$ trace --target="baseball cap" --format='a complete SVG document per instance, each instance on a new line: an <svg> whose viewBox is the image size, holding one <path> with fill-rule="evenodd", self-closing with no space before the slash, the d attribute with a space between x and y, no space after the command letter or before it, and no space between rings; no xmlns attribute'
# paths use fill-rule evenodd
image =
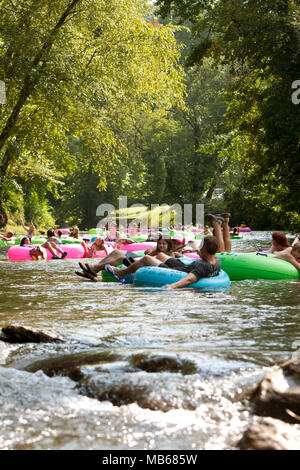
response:
<svg viewBox="0 0 300 470"><path fill-rule="evenodd" d="M179 234L180 235L175 235L173 238L174 241L176 241L181 244L185 244L186 242L185 237Z"/></svg>

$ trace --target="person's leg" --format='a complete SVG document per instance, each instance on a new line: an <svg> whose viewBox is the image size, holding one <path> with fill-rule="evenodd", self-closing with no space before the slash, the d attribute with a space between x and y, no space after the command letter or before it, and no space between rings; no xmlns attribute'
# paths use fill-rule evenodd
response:
<svg viewBox="0 0 300 470"><path fill-rule="evenodd" d="M223 251L227 252L231 252L232 246L231 237L230 239L229 222L229 217L225 217L222 225L223 229L223 233L224 249Z"/></svg>
<svg viewBox="0 0 300 470"><path fill-rule="evenodd" d="M164 263L168 258L169 260L170 256L162 252L161 252L157 254L156 258L162 263Z"/></svg>
<svg viewBox="0 0 300 470"><path fill-rule="evenodd" d="M65 257L67 253L57 244L53 242L52 241L51 245L54 250L56 250L63 255L65 256L63 257Z"/></svg>
<svg viewBox="0 0 300 470"><path fill-rule="evenodd" d="M136 272L139 268L146 266L158 266L163 262L149 255L145 255L144 257L134 263L132 263L129 267L125 268L114 268L114 273L121 279L122 279L128 274L132 274Z"/></svg>
<svg viewBox="0 0 300 470"><path fill-rule="evenodd" d="M122 263L123 260L126 255L126 251L118 250L116 249L104 258L100 258L102 259L96 264L92 266L88 265L87 263L88 269L92 274L97 275L97 273L105 269L105 264L109 264L113 266L117 266ZM82 266L82 263L79 263L81 268L84 270Z"/></svg>
<svg viewBox="0 0 300 470"><path fill-rule="evenodd" d="M53 248L51 244L52 243L46 242L43 245L42 243L42 247L43 247L49 250L50 252L53 256L57 256L57 253Z"/></svg>
<svg viewBox="0 0 300 470"><path fill-rule="evenodd" d="M220 221L216 218L211 218L211 222L212 226L214 229L214 236L217 238L219 247L218 252L224 252L225 250L225 246L224 242L223 235L222 227ZM228 229L228 225L227 223L227 227Z"/></svg>

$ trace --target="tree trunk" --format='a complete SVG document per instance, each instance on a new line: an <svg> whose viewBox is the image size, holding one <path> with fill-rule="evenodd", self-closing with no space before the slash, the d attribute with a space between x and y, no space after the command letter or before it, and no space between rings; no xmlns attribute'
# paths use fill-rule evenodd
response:
<svg viewBox="0 0 300 470"><path fill-rule="evenodd" d="M0 167L0 228L2 228L6 226L8 221L8 217L4 208L3 209L3 204L4 186L8 168L15 155L14 150L11 146L7 146L6 150L1 162Z"/></svg>
<svg viewBox="0 0 300 470"><path fill-rule="evenodd" d="M216 171L215 176L206 194L206 200L209 201L212 199L214 192L220 180L222 175L226 169L227 169L230 163L230 157L228 157L224 162L220 169Z"/></svg>

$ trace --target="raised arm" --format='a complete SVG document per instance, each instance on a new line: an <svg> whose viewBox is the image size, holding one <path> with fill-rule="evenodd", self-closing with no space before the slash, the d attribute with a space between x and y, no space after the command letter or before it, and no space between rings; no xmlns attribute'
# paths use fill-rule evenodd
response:
<svg viewBox="0 0 300 470"><path fill-rule="evenodd" d="M29 229L30 228L25 226L23 221L21 221L21 224L26 231L28 232Z"/></svg>

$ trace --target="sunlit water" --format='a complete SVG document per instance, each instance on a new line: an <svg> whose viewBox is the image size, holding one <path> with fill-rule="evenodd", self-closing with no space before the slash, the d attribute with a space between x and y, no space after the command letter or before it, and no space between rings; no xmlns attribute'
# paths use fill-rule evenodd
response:
<svg viewBox="0 0 300 470"><path fill-rule="evenodd" d="M292 356L295 341L300 338L299 325L300 283L296 281L235 281L226 292L209 293L186 290L145 289L116 283L93 283L79 279L74 273L79 264L72 260L15 263L7 260L6 249L1 249L0 257L0 328L11 323L42 330L64 339L64 343L10 345L0 341L0 449L233 449L251 420L248 403L243 401L244 391L254 386L269 367ZM96 364L83 365L81 369L89 380L90 387L96 387L101 396L93 396L82 391L72 379L58 376L49 377L40 370L34 373L24 371L26 364L52 357L90 352L105 353L105 357ZM146 358L167 357L192 366L187 370L164 370L152 372L133 367L140 355ZM253 250L269 246L270 232L254 232L232 242L234 251ZM116 404L112 398L116 390L130 399L122 405Z"/></svg>

